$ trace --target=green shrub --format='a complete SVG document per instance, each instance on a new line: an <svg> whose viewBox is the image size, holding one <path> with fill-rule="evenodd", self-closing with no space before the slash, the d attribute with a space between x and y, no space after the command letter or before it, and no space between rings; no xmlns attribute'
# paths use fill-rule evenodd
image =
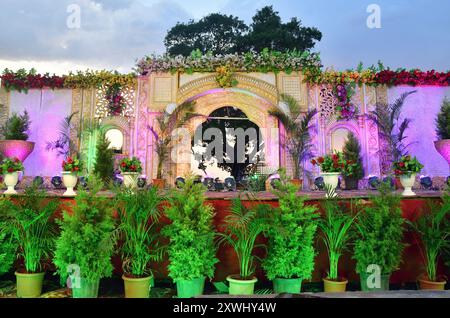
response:
<svg viewBox="0 0 450 318"><path fill-rule="evenodd" d="M401 262L402 253L405 245L402 243L404 227L404 220L400 206L401 197L393 192L390 185L386 183L382 183L379 187L379 196L371 196L371 204L364 207L363 211L359 214L356 225L359 234L355 243L354 254L354 258L357 262L356 269L357 273L365 273L368 266L373 264L381 267L382 274L389 274L398 269Z"/></svg>
<svg viewBox="0 0 450 318"><path fill-rule="evenodd" d="M47 260L51 259L51 255L54 249L57 231L53 218L59 204L57 200L45 198L47 195L45 191L39 189L33 185L26 188L23 196L17 199L16 204L10 206L11 217L8 221L7 231L11 234L18 247L17 252L17 256L23 259L25 269L27 273L33 273L42 272L44 269L43 263Z"/></svg>
<svg viewBox="0 0 450 318"><path fill-rule="evenodd" d="M115 244L114 239L114 223L112 219L112 201L110 198L97 195L100 190L103 186L102 182L95 176L88 177L88 186L91 191L80 190L75 199L76 204L73 209L73 213L64 210L63 219L58 222L61 229L61 234L56 243L56 248L54 262L63 282L71 274L68 273L69 265L77 265L80 269L80 277L89 281L95 281L102 278L111 276L113 268L111 262L111 258Z"/></svg>
<svg viewBox="0 0 450 318"><path fill-rule="evenodd" d="M119 220L118 231L122 245L120 249L123 265L123 269L125 273L134 277L146 277L152 274L149 268L150 261L161 261L163 254L163 250L158 243L159 235L157 231L157 227L160 217L159 205L163 202L164 198L159 195L156 188L151 188L147 190L135 190L127 188L123 188L116 196L116 203Z"/></svg>
<svg viewBox="0 0 450 318"><path fill-rule="evenodd" d="M357 138L353 133L349 133L348 137L343 149L343 156L346 163L344 168L343 173L346 177L353 178L360 180L364 175L362 161L360 153L361 153L361 147L359 142Z"/></svg>
<svg viewBox="0 0 450 318"><path fill-rule="evenodd" d="M257 237L265 231L267 227L268 217L272 209L269 205L257 203L247 207L243 205L241 198L234 198L232 204L230 214L225 219L225 233L219 233L220 239L219 243L228 243L235 251L238 258L240 271L239 275L241 279L248 279L253 277L255 270L255 259L259 258L253 254L254 249L259 246L255 244Z"/></svg>
<svg viewBox="0 0 450 318"><path fill-rule="evenodd" d="M317 209L313 206L307 206L305 203L306 197L297 196L297 187L287 181L284 171L280 171L281 181L276 184L277 190L272 190L279 197L279 208L273 209L266 236L269 238L267 258L263 261L263 267L267 273L267 277L272 280L276 278L293 278L310 279L314 268L314 258L316 254L314 247L314 239L317 228L318 218Z"/></svg>
<svg viewBox="0 0 450 318"><path fill-rule="evenodd" d="M10 213L15 208L12 202L5 198L1 198L0 201L0 275L9 272L13 263L16 258L17 245L12 236L10 232L8 232L8 227L11 221L11 217Z"/></svg>
<svg viewBox="0 0 450 318"><path fill-rule="evenodd" d="M168 205L165 209L165 213L172 223L163 228L162 233L169 238L168 252L170 263L168 267L169 271L169 276L176 282L182 280L190 280L203 277L213 278L215 265L218 261L216 257L215 232L213 225L213 220L214 214L213 207L205 204L205 187L201 184L194 184L194 177L188 177L180 189L172 189L168 197Z"/></svg>
<svg viewBox="0 0 450 318"><path fill-rule="evenodd" d="M104 132L101 132L98 138L96 148L96 158L94 166L94 173L101 178L102 182L106 185L108 185L113 177L114 169L114 153L112 148L109 148L111 142L107 138Z"/></svg>
<svg viewBox="0 0 450 318"><path fill-rule="evenodd" d="M18 115L17 113L13 113L11 117L7 120L3 126L1 127L0 132L3 136L5 140L21 140L26 141L29 137L27 132L31 123L30 121L28 112L24 111L23 115Z"/></svg>
<svg viewBox="0 0 450 318"><path fill-rule="evenodd" d="M442 104L441 108L436 120L436 127L437 125L436 132L437 133L439 140L441 140L450 139L450 101L449 99L445 99Z"/></svg>

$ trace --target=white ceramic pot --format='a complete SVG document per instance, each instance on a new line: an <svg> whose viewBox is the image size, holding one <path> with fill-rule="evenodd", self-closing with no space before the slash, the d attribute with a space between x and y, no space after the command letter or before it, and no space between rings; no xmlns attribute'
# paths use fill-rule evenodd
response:
<svg viewBox="0 0 450 318"><path fill-rule="evenodd" d="M337 186L338 186L340 173L338 172L334 173L321 173L321 175L323 178L323 179L325 186L331 187L332 190L336 190Z"/></svg>
<svg viewBox="0 0 450 318"><path fill-rule="evenodd" d="M71 197L76 196L76 192L74 191L74 187L76 186L78 181L78 177L77 174L69 171L66 171L62 172L63 179L63 183L64 185L67 189L63 196L67 197Z"/></svg>
<svg viewBox="0 0 450 318"><path fill-rule="evenodd" d="M5 194L12 195L17 194L17 190L16 192L15 187L17 185L19 178L19 172L15 172L11 173L8 173L4 175L4 182L7 187L7 190L3 193Z"/></svg>
<svg viewBox="0 0 450 318"><path fill-rule="evenodd" d="M404 188L404 190L402 194L404 196L413 196L417 195L412 191L412 188L414 185L416 177L416 173L412 173L409 175L401 175L400 177L400 181L402 185Z"/></svg>
<svg viewBox="0 0 450 318"><path fill-rule="evenodd" d="M135 189L138 185L138 181L139 173L135 172L122 172L124 185L126 187Z"/></svg>

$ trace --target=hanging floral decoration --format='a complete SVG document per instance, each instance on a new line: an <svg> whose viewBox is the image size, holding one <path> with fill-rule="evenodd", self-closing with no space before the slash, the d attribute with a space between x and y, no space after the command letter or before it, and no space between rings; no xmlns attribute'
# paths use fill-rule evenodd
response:
<svg viewBox="0 0 450 318"><path fill-rule="evenodd" d="M335 96L337 100L336 110L337 114L337 120L352 120L358 114L358 110L357 106L353 104L351 100L355 92L356 84L352 83L350 84L339 84L335 86L333 91Z"/></svg>
<svg viewBox="0 0 450 318"><path fill-rule="evenodd" d="M116 84L109 85L106 90L105 98L108 102L108 106L109 114L112 116L120 116L125 109L127 105L125 99L122 95L122 86L118 83L114 83Z"/></svg>
<svg viewBox="0 0 450 318"><path fill-rule="evenodd" d="M230 67L228 66L221 66L216 69L217 74L216 76L216 80L220 87L224 88L228 88L233 87L238 85L238 81L234 78L234 73Z"/></svg>

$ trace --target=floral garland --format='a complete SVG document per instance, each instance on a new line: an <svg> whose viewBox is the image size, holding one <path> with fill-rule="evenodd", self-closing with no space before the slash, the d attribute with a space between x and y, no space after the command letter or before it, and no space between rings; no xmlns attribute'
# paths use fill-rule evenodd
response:
<svg viewBox="0 0 450 318"><path fill-rule="evenodd" d="M216 80L220 87L225 88L233 87L238 85L238 81L234 78L234 73L230 67L226 66L223 66L216 69L217 74L216 76Z"/></svg>
<svg viewBox="0 0 450 318"><path fill-rule="evenodd" d="M322 67L320 57L318 53L292 51L286 52L270 51L266 49L260 53L250 52L243 54L233 54L221 55L203 54L198 50L193 52L190 56L186 57L180 55L174 57L167 55L158 56L156 55L147 56L137 62L136 72L142 75L146 75L150 73L169 72L174 73L178 71L189 74L196 72L215 72L217 68L227 65L233 70L243 72L260 72L264 73L273 72L277 73L281 71L288 73L309 69L317 70Z"/></svg>
<svg viewBox="0 0 450 318"><path fill-rule="evenodd" d="M29 89L40 89L44 88L57 89L77 89L98 88L104 85L110 85L119 84L123 87L134 87L137 83L136 75L132 73L128 74L120 74L116 72L104 71L91 71L72 73L61 76L47 74L39 74L33 69L29 70L21 69L16 72L14 72L8 69L5 69L0 77L2 81L2 86L8 91L15 91L27 93Z"/></svg>
<svg viewBox="0 0 450 318"><path fill-rule="evenodd" d="M354 82L349 84L339 84L335 86L333 91L337 100L337 104L336 108L337 114L337 120L351 120L358 114L358 110L357 106L352 103L351 99L355 92L355 88L356 84Z"/></svg>
<svg viewBox="0 0 450 318"><path fill-rule="evenodd" d="M105 97L108 103L108 107L109 113L112 116L118 116L122 114L123 110L125 110L125 109L127 105L125 99L122 95L122 87L119 83L115 83L113 84L108 86L106 90Z"/></svg>

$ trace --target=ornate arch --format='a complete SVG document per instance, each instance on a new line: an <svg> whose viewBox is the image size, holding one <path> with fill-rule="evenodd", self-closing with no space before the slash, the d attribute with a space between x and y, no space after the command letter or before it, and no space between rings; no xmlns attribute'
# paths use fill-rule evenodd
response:
<svg viewBox="0 0 450 318"><path fill-rule="evenodd" d="M117 129L121 131L124 137L124 143L123 145L124 155L131 154L133 153L132 148L133 143L132 138L132 130L133 124L128 118L121 116L115 116L113 117L108 117L101 119L101 125L105 132L110 129Z"/></svg>

